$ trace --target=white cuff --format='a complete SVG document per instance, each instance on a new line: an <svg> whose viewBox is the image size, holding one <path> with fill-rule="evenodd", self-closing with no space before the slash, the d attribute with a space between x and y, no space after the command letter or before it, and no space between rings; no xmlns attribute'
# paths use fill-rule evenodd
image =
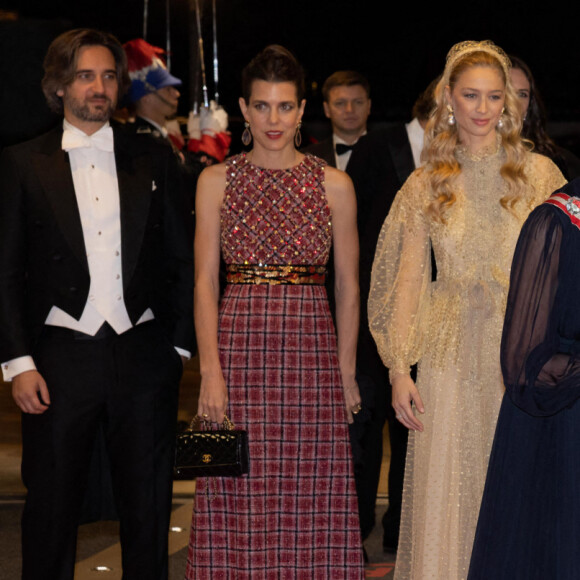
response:
<svg viewBox="0 0 580 580"><path fill-rule="evenodd" d="M191 353L188 351L179 347L175 346L175 349L179 355L187 358L187 360L191 359Z"/></svg>
<svg viewBox="0 0 580 580"><path fill-rule="evenodd" d="M17 375L30 370L36 370L35 364L31 356L22 356L3 363L2 364L3 381L7 382L11 381Z"/></svg>

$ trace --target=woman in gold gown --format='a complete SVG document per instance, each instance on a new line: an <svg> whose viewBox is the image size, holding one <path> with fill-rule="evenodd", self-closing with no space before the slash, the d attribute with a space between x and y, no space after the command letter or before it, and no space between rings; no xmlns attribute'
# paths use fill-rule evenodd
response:
<svg viewBox="0 0 580 580"><path fill-rule="evenodd" d="M444 73L435 91L436 105L426 130L423 167L413 173L398 194L380 235L375 257L368 308L370 327L385 365L389 368L396 417L411 430L406 467L401 530L395 578L399 580L458 580L466 577L492 440L503 391L499 350L512 255L521 226L530 211L566 181L550 159L530 152L520 137L521 117L509 76L510 61L502 50L489 41L466 41L453 46L448 55ZM436 256L437 280L432 282L430 251ZM419 362L416 386L409 374L410 366Z"/></svg>

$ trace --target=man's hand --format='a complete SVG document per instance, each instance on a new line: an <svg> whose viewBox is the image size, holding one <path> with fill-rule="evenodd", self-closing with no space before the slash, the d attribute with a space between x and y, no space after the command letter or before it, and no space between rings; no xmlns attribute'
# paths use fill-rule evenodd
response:
<svg viewBox="0 0 580 580"><path fill-rule="evenodd" d="M12 391L13 397L17 405L23 412L33 414L42 414L47 410L50 404L50 397L46 383L38 371L34 370L30 370L19 374L14 377L12 381Z"/></svg>

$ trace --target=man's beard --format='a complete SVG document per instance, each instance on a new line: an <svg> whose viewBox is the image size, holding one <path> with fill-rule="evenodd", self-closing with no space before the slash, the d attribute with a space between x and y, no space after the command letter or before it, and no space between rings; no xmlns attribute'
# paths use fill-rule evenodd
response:
<svg viewBox="0 0 580 580"><path fill-rule="evenodd" d="M64 97L67 107L75 117L83 121L92 122L105 122L109 120L114 113L115 107L112 101L106 95L96 94L91 98L102 98L106 99L106 103L103 105L99 105L98 108L85 101L81 101L67 96Z"/></svg>

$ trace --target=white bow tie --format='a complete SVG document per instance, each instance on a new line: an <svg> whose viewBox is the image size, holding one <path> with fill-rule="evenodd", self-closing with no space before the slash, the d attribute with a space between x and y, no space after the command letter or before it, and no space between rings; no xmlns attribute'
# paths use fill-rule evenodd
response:
<svg viewBox="0 0 580 580"><path fill-rule="evenodd" d="M69 151L76 148L95 148L103 151L110 152L114 151L113 132L110 126L89 136L66 128L63 133L62 144L62 149L68 152Z"/></svg>

